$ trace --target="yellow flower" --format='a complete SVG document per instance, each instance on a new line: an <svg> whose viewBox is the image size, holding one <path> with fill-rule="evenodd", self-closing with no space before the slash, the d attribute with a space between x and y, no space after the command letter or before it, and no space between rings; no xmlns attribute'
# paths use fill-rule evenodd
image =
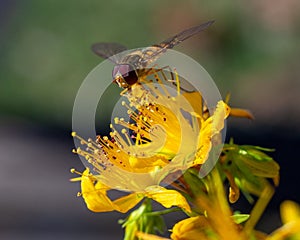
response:
<svg viewBox="0 0 300 240"><path fill-rule="evenodd" d="M171 94L163 85L159 88L150 82L145 90L143 85L135 84L126 96L129 103L121 102L126 109L131 121L126 121L122 118L115 118L111 128L110 137L97 137L96 141L91 139L85 140L73 132L72 136L80 140L80 143L87 149L77 148L74 152L84 157L92 167L93 176L87 169L81 178L82 195L89 209L96 212L113 211L126 212L137 204L145 197L151 198L160 203L165 207L178 206L189 212L190 208L184 197L178 191L170 190L160 186L161 182L166 180L169 174L183 171L196 165L203 164L207 159L213 144L214 138L218 137L224 126L224 119L229 115L230 109L224 102L219 101L213 114L203 114L202 100L199 107L195 101L201 99L200 93ZM107 190L115 189L131 193L112 202L107 195ZM119 132L117 126L125 127ZM172 182L164 182L168 184Z"/></svg>
<svg viewBox="0 0 300 240"><path fill-rule="evenodd" d="M205 240L216 240L218 239L216 235L214 235L209 224L207 220L204 216L197 216L195 217L191 217L183 220L175 224L172 230L171 239L158 236L141 232L137 232L136 236L140 238L138 239L147 240L200 240L198 239Z"/></svg>
<svg viewBox="0 0 300 240"><path fill-rule="evenodd" d="M183 220L174 225L173 229L172 230L171 239L176 240L191 240L208 239L207 234L211 228L210 228L209 224L204 216L198 216L196 217L191 217Z"/></svg>

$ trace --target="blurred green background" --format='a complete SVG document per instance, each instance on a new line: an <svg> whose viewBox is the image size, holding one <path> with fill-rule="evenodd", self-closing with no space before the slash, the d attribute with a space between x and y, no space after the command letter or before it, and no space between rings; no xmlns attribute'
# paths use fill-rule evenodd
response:
<svg viewBox="0 0 300 240"><path fill-rule="evenodd" d="M248 108L254 113L256 120L252 122L245 120L229 120L228 135L235 137L237 143L257 144L267 147L277 147L274 156L282 166L282 183L271 205L269 216L273 216L272 208L276 208L283 199L288 198L300 201L300 196L296 183L300 165L298 160L300 107L300 46L300 2L296 0L279 0L275 2L270 0L245 2L237 1L174 1L169 0L161 1L122 1L118 0L106 1L70 1L30 0L26 1L0 0L0 140L1 144L0 191L1 189L0 210L5 215L0 222L0 239L33 239L48 236L60 239L75 239L88 232L89 239L119 239L122 234L117 225L118 214L92 214L87 211L80 199L74 198L80 186L73 184L68 184L68 179L73 176L67 170L74 166L83 170L79 158L71 154L72 140L70 136L73 104L77 91L87 74L103 60L90 51L91 44L99 41L118 42L132 48L147 46L161 41L184 29L212 19L217 20L209 29L183 43L175 49L189 55L198 61L211 74L223 96L231 92L231 105ZM279 224L275 222L266 226L262 222L261 226L270 231ZM99 120L106 128L108 116L104 115Z"/></svg>

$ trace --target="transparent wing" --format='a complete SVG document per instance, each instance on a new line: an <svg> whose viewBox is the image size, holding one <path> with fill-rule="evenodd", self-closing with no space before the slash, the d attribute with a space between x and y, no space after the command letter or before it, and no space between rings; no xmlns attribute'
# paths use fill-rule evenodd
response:
<svg viewBox="0 0 300 240"><path fill-rule="evenodd" d="M172 37L171 37L160 43L155 46L157 46L163 48L168 48L168 49L172 48L183 41L187 39L204 30L212 24L215 22L213 21L209 21L207 22L202 24L185 30Z"/></svg>
<svg viewBox="0 0 300 240"><path fill-rule="evenodd" d="M161 54L167 50L165 49L170 49L187 39L204 30L212 24L215 22L213 21L209 21L202 24L185 30L169 38L158 44L153 45L153 46L148 48L148 50L146 49L144 56L141 58L140 65L145 67L146 66L156 60L159 56Z"/></svg>
<svg viewBox="0 0 300 240"><path fill-rule="evenodd" d="M124 51L128 49L123 45L118 43L110 43L102 42L100 43L96 43L92 45L92 51L97 55L103 58L108 59L113 62L117 64L119 63L120 59L116 59L116 57L113 57L114 55Z"/></svg>

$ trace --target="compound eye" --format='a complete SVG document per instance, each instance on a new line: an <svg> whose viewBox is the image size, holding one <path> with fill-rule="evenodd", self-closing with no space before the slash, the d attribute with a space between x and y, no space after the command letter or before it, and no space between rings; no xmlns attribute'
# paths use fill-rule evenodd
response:
<svg viewBox="0 0 300 240"><path fill-rule="evenodd" d="M116 65L113 70L112 74L114 79L118 76L116 75L121 75L124 80L125 80L128 85L132 85L137 82L138 78L138 77L135 70L129 65L127 64L119 64L121 65Z"/></svg>
<svg viewBox="0 0 300 240"><path fill-rule="evenodd" d="M118 65L114 66L113 72L112 73L114 79L118 74L122 76L122 77L126 77L127 76L129 71L130 71L130 66L126 64L127 65Z"/></svg>

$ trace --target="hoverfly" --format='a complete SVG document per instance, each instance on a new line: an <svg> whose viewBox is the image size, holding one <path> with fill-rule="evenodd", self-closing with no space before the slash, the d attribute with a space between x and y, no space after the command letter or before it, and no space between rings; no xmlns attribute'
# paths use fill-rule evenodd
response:
<svg viewBox="0 0 300 240"><path fill-rule="evenodd" d="M120 59L117 59L114 55L122 52L128 49L124 46L117 43L108 43L104 42L96 43L92 45L92 51L96 54L113 62L115 65L112 72L113 82L117 83L120 87L128 90L133 85L139 81L139 77L147 74L152 70L147 67L155 61L168 49L170 49L187 39L200 32L204 30L215 22L213 21L209 21L202 24L185 30L165 40L158 44L153 45L142 49L134 50L124 56Z"/></svg>

